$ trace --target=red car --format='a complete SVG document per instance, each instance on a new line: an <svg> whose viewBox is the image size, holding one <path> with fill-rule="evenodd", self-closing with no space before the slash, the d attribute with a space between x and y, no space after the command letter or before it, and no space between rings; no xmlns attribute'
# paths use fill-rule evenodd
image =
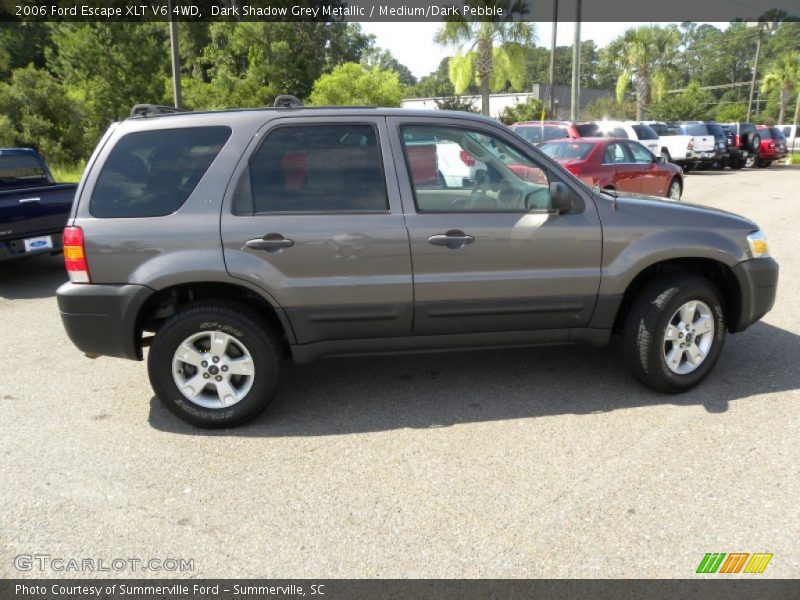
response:
<svg viewBox="0 0 800 600"><path fill-rule="evenodd" d="M562 164L565 168L577 176L591 187L597 186L602 189L627 192L680 199L683 186L682 169L677 165L665 162L661 156L657 157L641 144L633 140L612 138L583 138L568 140L556 140L542 144L539 149Z"/></svg>
<svg viewBox="0 0 800 600"><path fill-rule="evenodd" d="M754 162L757 167L764 168L769 167L773 161L787 157L787 151L786 140L782 132L777 127L758 125L755 132L760 136L760 144Z"/></svg>
<svg viewBox="0 0 800 600"><path fill-rule="evenodd" d="M512 124L508 127L530 143L535 145L552 140L567 138L579 138L596 131L596 124L592 123L576 123L569 121L526 121Z"/></svg>

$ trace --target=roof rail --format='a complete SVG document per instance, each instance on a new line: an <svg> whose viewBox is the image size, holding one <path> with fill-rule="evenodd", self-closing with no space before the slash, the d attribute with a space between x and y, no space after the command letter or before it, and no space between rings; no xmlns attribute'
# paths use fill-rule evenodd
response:
<svg viewBox="0 0 800 600"><path fill-rule="evenodd" d="M187 112L187 111L172 106L148 104L137 104L132 107L130 114L130 117L145 117L155 115L171 114Z"/></svg>
<svg viewBox="0 0 800 600"><path fill-rule="evenodd" d="M303 107L303 102L295 96L291 95L278 95L275 99L273 107L278 108L296 108Z"/></svg>

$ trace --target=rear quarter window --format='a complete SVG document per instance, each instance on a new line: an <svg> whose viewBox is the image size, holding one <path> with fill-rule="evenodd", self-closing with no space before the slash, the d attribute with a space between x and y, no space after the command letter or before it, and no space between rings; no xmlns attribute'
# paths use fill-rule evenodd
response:
<svg viewBox="0 0 800 600"><path fill-rule="evenodd" d="M636 134L639 140L655 140L659 137L655 130L651 126L645 125L631 125Z"/></svg>
<svg viewBox="0 0 800 600"><path fill-rule="evenodd" d="M120 138L109 154L100 172L90 200L90 215L99 218L123 218L164 216L176 212L185 202L231 135L231 129L225 126L168 129L129 133Z"/></svg>

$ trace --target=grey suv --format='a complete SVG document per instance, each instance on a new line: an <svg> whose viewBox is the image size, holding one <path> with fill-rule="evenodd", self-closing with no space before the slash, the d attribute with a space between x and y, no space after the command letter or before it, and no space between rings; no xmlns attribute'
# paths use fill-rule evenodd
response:
<svg viewBox="0 0 800 600"><path fill-rule="evenodd" d="M621 332L625 361L636 379L662 392L680 392L700 383L717 361L727 333L742 331L771 309L775 297L779 267L769 256L765 238L754 223L732 214L669 200L611 195L590 188L497 121L464 113L359 108L326 109L280 108L163 115L142 112L109 128L87 165L63 240L70 281L57 290L63 324L75 345L87 354L143 360L143 348L149 346L148 371L156 395L179 417L199 426L230 426L257 415L274 395L283 359L304 363L323 356L579 343L605 345L613 333ZM473 177L457 177L458 161L479 167Z"/></svg>

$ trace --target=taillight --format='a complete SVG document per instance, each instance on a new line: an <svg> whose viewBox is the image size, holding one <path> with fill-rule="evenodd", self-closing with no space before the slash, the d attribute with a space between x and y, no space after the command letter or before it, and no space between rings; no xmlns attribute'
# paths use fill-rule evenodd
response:
<svg viewBox="0 0 800 600"><path fill-rule="evenodd" d="M687 146L687 150L692 150L694 146L693 141L693 139L689 141Z"/></svg>
<svg viewBox="0 0 800 600"><path fill-rule="evenodd" d="M771 149L775 148L775 142L770 142L768 146Z"/></svg>
<svg viewBox="0 0 800 600"><path fill-rule="evenodd" d="M735 137L735 146L738 147L740 146L740 136L737 134Z"/></svg>
<svg viewBox="0 0 800 600"><path fill-rule="evenodd" d="M89 283L91 282L84 249L84 237L81 227L65 227L63 234L63 251L66 269L72 283Z"/></svg>
<svg viewBox="0 0 800 600"><path fill-rule="evenodd" d="M471 167L475 165L475 158L465 150L461 150L460 155L462 162L466 165Z"/></svg>

